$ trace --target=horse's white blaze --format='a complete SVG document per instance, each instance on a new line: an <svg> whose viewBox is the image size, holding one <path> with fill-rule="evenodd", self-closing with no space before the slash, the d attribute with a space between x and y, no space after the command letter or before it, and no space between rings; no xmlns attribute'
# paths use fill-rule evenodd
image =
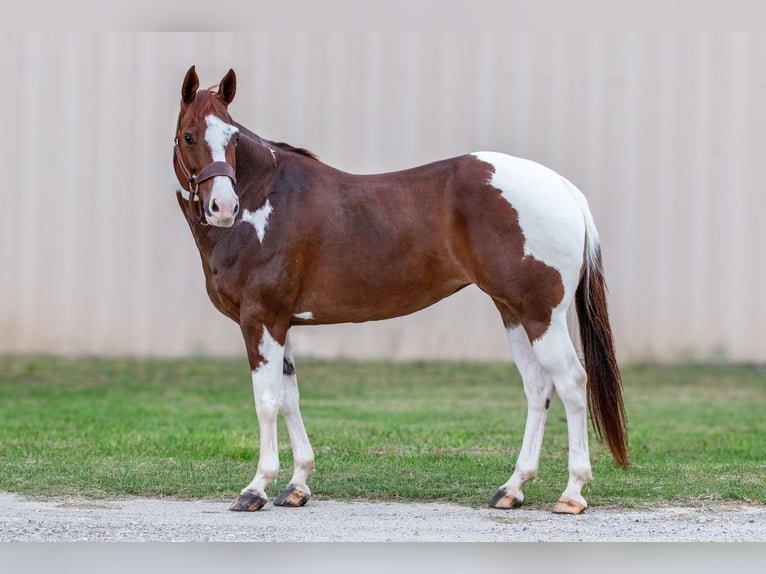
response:
<svg viewBox="0 0 766 574"><path fill-rule="evenodd" d="M215 115L209 114L205 119L207 127L204 137L210 148L213 161L226 161L225 151L231 137L240 131L236 126L226 123Z"/></svg>
<svg viewBox="0 0 766 574"><path fill-rule="evenodd" d="M277 476L279 468L276 419L282 399L282 373L284 353L284 347L278 343L264 326L262 336L258 349L263 359L261 363L252 373L252 380L260 433L260 449L257 472L253 480L243 491L253 492L265 498L265 489Z"/></svg>
<svg viewBox="0 0 766 574"><path fill-rule="evenodd" d="M204 138L210 149L213 161L226 162L225 150L232 136L239 131L237 127L227 123L211 113L205 119L207 127ZM222 208L233 211L234 207L238 201L232 182L227 176L215 176L213 180L211 190L211 200L215 199Z"/></svg>
<svg viewBox="0 0 766 574"><path fill-rule="evenodd" d="M273 210L269 200L267 199L263 206L262 206L254 212L250 212L249 210L244 210L242 217L242 220L250 224L255 228L259 240L262 244L264 237L269 217Z"/></svg>
<svg viewBox="0 0 766 574"><path fill-rule="evenodd" d="M311 312L300 312L302 313L297 313L293 315L296 318L306 320L312 320L313 318L313 313Z"/></svg>
<svg viewBox="0 0 766 574"><path fill-rule="evenodd" d="M579 272L581 268L586 231L586 217L583 207L587 207L575 195L576 188L551 169L532 161L495 152L479 152L472 155L482 161L491 164L495 170L489 184L499 190L503 198L510 203L518 215L519 224L524 236L524 253L558 270L562 277L565 293L562 303L568 305L579 281Z"/></svg>

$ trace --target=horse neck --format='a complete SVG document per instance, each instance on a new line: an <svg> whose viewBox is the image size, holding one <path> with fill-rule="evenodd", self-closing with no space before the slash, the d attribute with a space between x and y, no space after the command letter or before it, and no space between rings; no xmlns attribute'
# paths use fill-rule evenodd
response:
<svg viewBox="0 0 766 574"><path fill-rule="evenodd" d="M237 148L236 162L237 182L236 188L240 199L241 208L255 208L264 202L270 193L273 182L273 177L276 172L278 151L272 147L268 143L257 136L253 138L248 134L241 138Z"/></svg>

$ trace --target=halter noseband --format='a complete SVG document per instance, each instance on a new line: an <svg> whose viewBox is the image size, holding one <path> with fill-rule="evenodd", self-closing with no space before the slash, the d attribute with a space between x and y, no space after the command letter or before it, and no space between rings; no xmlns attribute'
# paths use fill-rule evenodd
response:
<svg viewBox="0 0 766 574"><path fill-rule="evenodd" d="M194 210L195 195L199 194L199 185L203 182L217 176L223 176L228 177L236 186L236 174L234 169L231 165L224 161L216 161L209 164L202 168L198 174L192 174L185 164L181 155L179 146L178 137L174 138L174 153L180 169L188 183L189 199L190 210ZM200 225L208 225L204 215L204 207L200 198L196 198L199 204L196 214Z"/></svg>

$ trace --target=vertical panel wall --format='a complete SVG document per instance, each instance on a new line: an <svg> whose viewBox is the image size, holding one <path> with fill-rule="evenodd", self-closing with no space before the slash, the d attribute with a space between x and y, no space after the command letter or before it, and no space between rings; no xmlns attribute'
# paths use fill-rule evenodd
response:
<svg viewBox="0 0 766 574"><path fill-rule="evenodd" d="M239 86L231 114L262 136L313 149L326 162L347 171L365 173L398 169L475 150L492 149L534 159L564 174L586 193L601 233L614 324L621 360L766 360L766 263L764 259L766 198L766 40L748 35L423 35L317 34L107 34L59 35L7 34L0 36L0 58L5 86L0 99L6 117L0 151L2 223L0 229L0 352L239 355L244 352L237 326L217 313L207 301L198 255L175 200L170 149L181 81L188 66L195 63L205 85L216 84L230 66L238 72ZM295 329L294 342L299 354L330 357L507 359L503 329L492 304L477 289L469 289L419 314L382 323Z"/></svg>

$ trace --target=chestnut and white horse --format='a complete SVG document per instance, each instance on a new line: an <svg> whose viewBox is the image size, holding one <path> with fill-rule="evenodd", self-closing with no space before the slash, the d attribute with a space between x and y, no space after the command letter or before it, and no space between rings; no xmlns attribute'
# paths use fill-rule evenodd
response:
<svg viewBox="0 0 766 574"><path fill-rule="evenodd" d="M299 411L299 395L289 332L291 326L371 321L405 315L428 306L472 283L491 297L504 324L515 364L521 373L528 402L526 427L514 472L489 503L496 508L516 508L523 502L522 486L536 476L544 429L552 392L557 391L566 410L569 444L569 481L553 511L577 514L588 506L580 491L592 477L587 434L587 411L600 438L605 439L619 465L627 466L626 427L619 374L607 310L598 234L585 197L566 179L538 163L493 152L479 152L393 173L361 176L348 174L321 163L311 152L261 138L233 120L227 108L236 94L236 76L231 69L215 89L201 89L194 66L183 79L173 164L180 186L178 200L200 253L209 297L217 309L240 325L248 354L260 431L260 450L256 475L232 504L231 510L257 510L267 502L266 487L278 476L277 414L285 418L294 456L294 472L288 485L273 504L302 507L311 495L307 480L314 467L314 455ZM574 301L579 321L585 366L581 365L567 329L566 312Z"/></svg>

